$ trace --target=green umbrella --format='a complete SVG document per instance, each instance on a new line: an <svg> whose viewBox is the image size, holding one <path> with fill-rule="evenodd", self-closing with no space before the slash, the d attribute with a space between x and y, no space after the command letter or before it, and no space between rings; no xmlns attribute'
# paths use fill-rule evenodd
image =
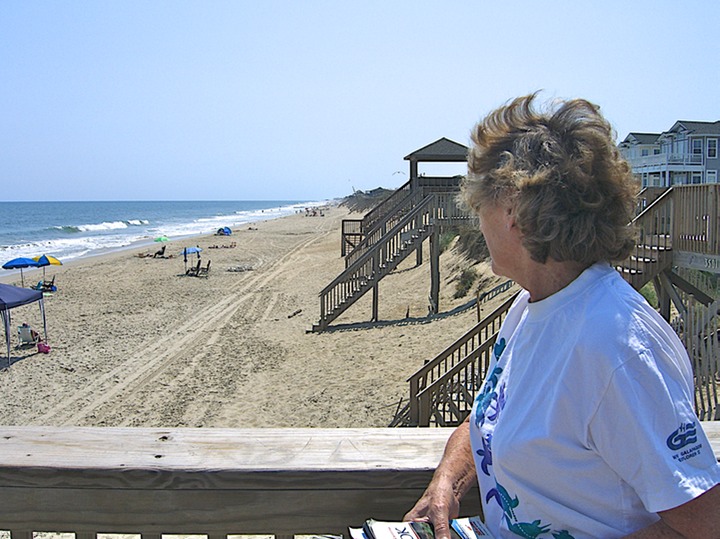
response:
<svg viewBox="0 0 720 539"><path fill-rule="evenodd" d="M154 240L156 242L165 242L169 241L169 239L168 237L163 235L163 236L156 237Z"/></svg>

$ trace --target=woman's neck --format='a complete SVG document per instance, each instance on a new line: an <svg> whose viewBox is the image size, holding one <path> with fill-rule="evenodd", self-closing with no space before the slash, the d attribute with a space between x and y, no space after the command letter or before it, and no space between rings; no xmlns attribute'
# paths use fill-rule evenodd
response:
<svg viewBox="0 0 720 539"><path fill-rule="evenodd" d="M518 283L530 293L530 301L535 302L540 301L554 294L567 286L577 278L588 266L574 261L566 262L558 262L553 260L549 260L543 264L532 261L528 266L523 283L518 280Z"/></svg>

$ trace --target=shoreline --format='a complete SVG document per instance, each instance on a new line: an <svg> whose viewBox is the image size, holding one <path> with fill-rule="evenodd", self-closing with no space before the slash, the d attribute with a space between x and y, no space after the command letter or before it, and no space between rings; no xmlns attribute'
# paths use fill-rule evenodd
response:
<svg viewBox="0 0 720 539"><path fill-rule="evenodd" d="M76 203L57 202L37 221L25 227L8 225L2 232L3 243L0 247L4 262L20 257L31 258L43 253L54 256L63 262L109 252L153 244L156 237L163 235L175 241L190 241L195 238L213 234L224 225L236 229L255 223L300 213L304 209L338 204L340 200L328 199L320 201L219 201L215 202L163 201ZM7 211L10 219L16 217L19 223L24 223L27 212L11 205ZM0 274L15 275L20 271L3 269ZM83 204L75 210L74 204Z"/></svg>
<svg viewBox="0 0 720 539"><path fill-rule="evenodd" d="M212 261L208 279L184 276L183 258L139 258L137 254L156 250L156 244L135 247L47 267L47 279L55 274L58 291L44 298L51 353L15 348L17 334L12 333L12 364L8 370L0 357L0 389L5 398L0 410L0 424L10 425L164 427L386 427L392 419L400 400L408 397L408 377L477 322L474 308L430 320L425 319L430 282L428 262L417 268L412 256L380 283L380 324L370 324L371 294L364 296L325 333L308 333L319 316L319 292L341 272L345 265L340 255L340 221L349 214L346 208L332 205L321 218L295 214L250 224L228 236L202 235L191 242L202 246L202 264ZM472 296L454 299L454 280L469 263L450 251L441 256L441 314L467 303ZM12 309L12 328L23 322L41 326L37 304ZM170 241L173 253L183 248L182 241ZM488 265L479 264L480 273L490 272ZM488 289L500 279L489 278Z"/></svg>
<svg viewBox="0 0 720 539"><path fill-rule="evenodd" d="M169 245L190 241L194 243L207 238L217 237L214 233L204 233L190 234L174 237L165 242L155 242L151 235L143 239L133 241L126 246L101 248L83 255L63 260L63 266L78 263L90 262L97 257L111 256L116 253L145 249L157 250L163 245ZM20 269L7 270L0 268L0 283L7 284L13 284L20 276ZM243 229L240 227L252 227L260 223L286 218L299 213L283 215L267 219L248 221L238 225L233 229L233 234ZM338 206L339 202L334 200L307 203L309 207L328 207ZM23 268L23 273L26 277L31 272L42 272L42 267ZM46 273L51 270L59 266L46 266ZM15 286L20 286L19 280Z"/></svg>

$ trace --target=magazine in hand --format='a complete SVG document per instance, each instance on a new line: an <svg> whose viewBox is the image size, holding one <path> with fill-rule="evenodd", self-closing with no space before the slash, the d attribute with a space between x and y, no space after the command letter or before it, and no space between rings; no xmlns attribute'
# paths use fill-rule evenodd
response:
<svg viewBox="0 0 720 539"><path fill-rule="evenodd" d="M368 519L361 528L349 528L350 539L434 539L434 531L431 523L423 522L390 522ZM479 517L465 517L451 520L450 525L452 539L471 539L494 538Z"/></svg>

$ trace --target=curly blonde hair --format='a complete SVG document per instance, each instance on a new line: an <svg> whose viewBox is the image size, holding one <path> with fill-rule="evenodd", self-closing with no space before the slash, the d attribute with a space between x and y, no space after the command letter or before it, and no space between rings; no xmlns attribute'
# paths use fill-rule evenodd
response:
<svg viewBox="0 0 720 539"><path fill-rule="evenodd" d="M468 174L462 185L460 199L465 207L475 211L485 204L509 203L513 208L524 246L536 262L544 263L550 258L557 261L573 261L588 265L601 260L621 260L627 257L634 245L634 234L630 224L633 214L637 186L628 164L621 156L613 141L613 130L594 104L580 98L559 103L554 110L538 111L532 106L537 94L518 98L494 111L475 126L472 135L473 144L468 155Z"/></svg>

